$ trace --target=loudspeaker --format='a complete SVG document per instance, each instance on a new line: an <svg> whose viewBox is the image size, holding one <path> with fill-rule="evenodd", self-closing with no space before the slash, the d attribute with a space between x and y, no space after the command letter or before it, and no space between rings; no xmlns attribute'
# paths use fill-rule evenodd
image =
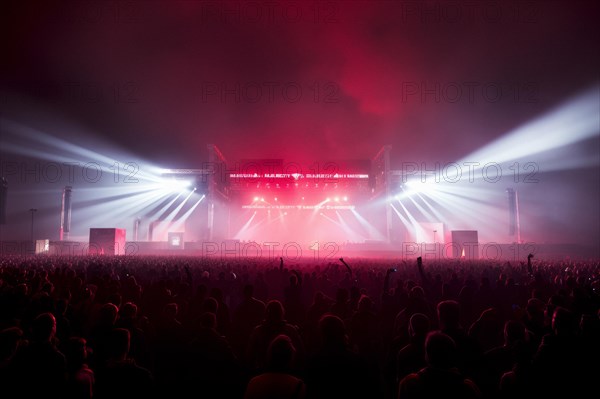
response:
<svg viewBox="0 0 600 399"><path fill-rule="evenodd" d="M470 230L455 230L451 232L453 258L459 258L471 260L479 258L478 239L478 232Z"/></svg>
<svg viewBox="0 0 600 399"><path fill-rule="evenodd" d="M139 217L134 220L133 231L133 241L137 242L139 239L139 231L141 223L141 219Z"/></svg>
<svg viewBox="0 0 600 399"><path fill-rule="evenodd" d="M90 228L89 245L89 255L125 255L126 234L126 230L117 228Z"/></svg>
<svg viewBox="0 0 600 399"><path fill-rule="evenodd" d="M509 221L509 231L508 233L510 236L514 236L516 231L516 194L513 188L508 188L506 191L508 195L508 199Z"/></svg>
<svg viewBox="0 0 600 399"><path fill-rule="evenodd" d="M71 202L72 186L65 186L63 193L63 232L70 232L71 216Z"/></svg>
<svg viewBox="0 0 600 399"><path fill-rule="evenodd" d="M59 231L61 241L65 238L63 233L67 233L67 238L70 231L71 215L71 196L72 186L66 186L63 190L61 205L60 233Z"/></svg>

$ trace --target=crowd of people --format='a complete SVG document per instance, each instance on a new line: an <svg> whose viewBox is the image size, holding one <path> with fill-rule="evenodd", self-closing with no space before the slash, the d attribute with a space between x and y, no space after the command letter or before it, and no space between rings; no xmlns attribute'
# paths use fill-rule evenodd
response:
<svg viewBox="0 0 600 399"><path fill-rule="evenodd" d="M343 259L321 262L248 259L235 258L124 256L6 256L0 258L0 396L4 398L149 398L153 397L238 398L454 398L575 397L596 391L600 355L600 265L599 261L536 261L531 257L521 262L437 260Z"/></svg>

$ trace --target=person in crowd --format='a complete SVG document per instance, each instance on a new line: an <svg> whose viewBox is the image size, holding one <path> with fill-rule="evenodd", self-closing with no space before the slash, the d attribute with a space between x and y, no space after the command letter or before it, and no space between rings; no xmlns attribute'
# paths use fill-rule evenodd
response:
<svg viewBox="0 0 600 399"><path fill-rule="evenodd" d="M267 366L265 372L251 379L247 387L244 395L244 399L262 399L267 398L290 399L303 399L306 394L306 387L303 381L291 374L295 357L296 351L290 338L283 334L276 336L269 345L267 352Z"/></svg>
<svg viewBox="0 0 600 399"><path fill-rule="evenodd" d="M56 321L52 313L47 312L39 315L33 320L32 326L31 341L28 345L20 347L13 360L14 373L18 396L27 397L61 397L65 396L67 377L67 366L64 354L59 351L55 345Z"/></svg>
<svg viewBox="0 0 600 399"><path fill-rule="evenodd" d="M253 297L255 287L251 284L245 284L243 290L243 298L241 303L235 308L232 325L231 340L239 357L242 356L248 344L249 337L256 326L264 319L265 309L266 307L264 302Z"/></svg>
<svg viewBox="0 0 600 399"><path fill-rule="evenodd" d="M143 398L153 398L156 392L154 388L154 378L150 371L137 365L135 361L128 356L130 345L130 334L127 329L119 328L115 328L108 334L108 355L104 367L98 369L96 375L96 393L95 397L99 399L123 399L136 397Z"/></svg>
<svg viewBox="0 0 600 399"><path fill-rule="evenodd" d="M266 356L269 343L278 335L283 334L289 337L292 341L297 352L297 363L302 366L304 359L304 347L296 326L290 324L285 320L284 315L285 314L283 305L278 300L273 300L266 304L265 318L263 322L255 328L250 337L246 353L248 363L250 367L256 370L263 370L266 364Z"/></svg>
<svg viewBox="0 0 600 399"><path fill-rule="evenodd" d="M397 382L401 381L406 375L417 372L421 369L426 366L425 355L425 340L430 329L431 325L429 318L425 315L421 313L416 313L411 316L409 327L410 342L397 353Z"/></svg>
<svg viewBox="0 0 600 399"><path fill-rule="evenodd" d="M321 335L321 349L309 360L306 370L306 380L308 397L312 398L321 399L337 397L349 399L356 398L377 398L381 396L380 392L366 361L351 349L349 345L349 340L344 322L337 316L325 314L319 322L319 328Z"/></svg>
<svg viewBox="0 0 600 399"><path fill-rule="evenodd" d="M229 341L217 329L217 316L213 313L206 312L200 318L200 328L186 348L184 359L178 364L173 364L183 384L178 388L182 389L182 395L186 392L199 392L199 396L205 398L239 397L243 389L241 364L235 355Z"/></svg>
<svg viewBox="0 0 600 399"><path fill-rule="evenodd" d="M438 318L440 331L452 338L458 352L456 359L458 368L464 373L471 372L475 366L475 362L480 355L481 351L477 347L475 340L470 337L460 323L460 307L459 302L452 300L447 300L439 303L437 307Z"/></svg>
<svg viewBox="0 0 600 399"><path fill-rule="evenodd" d="M410 374L402 379L399 386L398 399L425 398L481 398L480 392L474 382L464 377L458 370L456 361L458 353L456 345L451 337L439 331L435 331L428 334L425 343L425 347L427 366L417 373Z"/></svg>
<svg viewBox="0 0 600 399"><path fill-rule="evenodd" d="M87 347L85 339L78 337L71 337L64 345L64 352L67 362L67 377L66 398L73 399L92 399L94 396L94 388L95 380L94 373L89 367L87 363Z"/></svg>
<svg viewBox="0 0 600 399"><path fill-rule="evenodd" d="M535 381L540 384L540 392L549 397L566 397L570 395L582 394L586 393L582 389L590 381L583 381L583 377L588 375L584 361L585 348L581 347L582 342L578 336L578 321L572 311L562 307L556 307L552 319L552 332L544 336L533 359L532 370ZM590 366L594 367L592 362Z"/></svg>

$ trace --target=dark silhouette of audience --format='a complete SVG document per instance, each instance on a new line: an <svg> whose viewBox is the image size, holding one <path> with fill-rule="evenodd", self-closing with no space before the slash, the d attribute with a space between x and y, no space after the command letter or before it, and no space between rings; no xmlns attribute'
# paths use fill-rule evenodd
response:
<svg viewBox="0 0 600 399"><path fill-rule="evenodd" d="M254 286L251 284L246 284L243 289L243 297L242 301L237 307L234 312L232 326L231 341L235 348L236 354L240 357L244 355L246 347L248 346L248 341L254 329L263 319L266 307L264 302L254 297Z"/></svg>
<svg viewBox="0 0 600 399"><path fill-rule="evenodd" d="M479 397L486 398L585 397L596 390L600 353L600 263L596 260L583 261L565 260L527 262L428 260L424 263L386 259L358 259L341 263L300 258L291 266L260 259L224 259L200 257L2 256L0 260L0 398L52 397L69 398L181 397L218 398L360 398L387 399L418 397Z"/></svg>
<svg viewBox="0 0 600 399"><path fill-rule="evenodd" d="M310 398L330 398L334 397L355 398L363 398L378 395L374 391L373 376L365 360L352 350L349 345L349 340L344 323L339 317L332 315L324 315L319 322L319 328L321 335L321 347L309 360L306 371L306 381Z"/></svg>
<svg viewBox="0 0 600 399"><path fill-rule="evenodd" d="M71 337L65 343L64 348L64 352L67 362L67 378L66 397L73 399L91 399L94 395L95 376L93 371L89 367L87 363L87 344L85 339L77 337Z"/></svg>
<svg viewBox="0 0 600 399"><path fill-rule="evenodd" d="M130 334L128 330L121 328L115 328L109 333L108 340L108 356L105 363L102 367L98 367L96 373L96 397L101 399L106 398L112 399L119 398L130 398L134 397L147 398L155 397L154 383L154 379L150 371L137 365L135 361L128 357L130 342Z"/></svg>
<svg viewBox="0 0 600 399"><path fill-rule="evenodd" d="M411 316L409 327L410 342L399 351L397 355L397 382L409 374L417 372L421 369L426 366L425 355L425 340L430 329L430 320L425 314L417 313Z"/></svg>
<svg viewBox="0 0 600 399"><path fill-rule="evenodd" d="M244 395L244 399L264 399L268 398L289 399L303 399L306 394L306 386L302 380L292 375L296 351L290 338L283 334L275 337L268 347L267 354L267 363L266 372L252 378L249 382Z"/></svg>
<svg viewBox="0 0 600 399"><path fill-rule="evenodd" d="M54 315L50 313L42 313L34 319L31 326L32 331L31 341L28 345L20 347L13 360L13 366L15 370L16 386L18 396L27 397L60 397L64 395L67 381L67 369L65 356L56 347L54 339L56 332L56 321Z"/></svg>
<svg viewBox="0 0 600 399"><path fill-rule="evenodd" d="M426 360L427 366L418 372L410 374L400 381L398 399L423 398L438 398L442 397L455 398L480 398L480 393L474 382L464 377L458 370L456 361L458 354L456 345L452 338L446 334L436 331L428 334L425 343Z"/></svg>
<svg viewBox="0 0 600 399"><path fill-rule="evenodd" d="M188 350L183 363L185 370L182 370L188 390L201 392L203 397L215 398L239 396L243 388L241 380L241 366L227 339L217 331L217 316L213 313L204 313L200 319L200 328L187 346Z"/></svg>
<svg viewBox="0 0 600 399"><path fill-rule="evenodd" d="M267 348L271 341L278 335L283 334L290 337L297 351L298 363L302 364L304 357L304 350L302 341L296 327L288 323L284 318L284 309L282 303L276 300L272 300L266 306L264 321L255 328L250 338L247 350L247 359L249 364L254 368L258 370L263 370L266 363L266 356Z"/></svg>

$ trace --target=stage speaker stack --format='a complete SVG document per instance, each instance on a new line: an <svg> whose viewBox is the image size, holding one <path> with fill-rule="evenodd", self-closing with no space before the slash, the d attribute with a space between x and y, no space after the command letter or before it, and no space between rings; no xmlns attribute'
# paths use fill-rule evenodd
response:
<svg viewBox="0 0 600 399"><path fill-rule="evenodd" d="M117 228L91 228L89 238L89 249L88 253L91 255L125 255L126 235L126 230Z"/></svg>
<svg viewBox="0 0 600 399"><path fill-rule="evenodd" d="M513 188L508 188L506 191L508 195L508 199L509 221L509 233L508 231L509 236L514 236L516 232L516 220L517 222L516 213L516 194Z"/></svg>
<svg viewBox="0 0 600 399"><path fill-rule="evenodd" d="M478 237L478 232L475 230L453 230L451 233L453 258L460 259L473 260L479 258Z"/></svg>
<svg viewBox="0 0 600 399"><path fill-rule="evenodd" d="M60 240L62 241L63 239L68 237L70 231L71 217L71 204L72 186L65 186L62 197L61 210ZM66 232L66 237L64 235Z"/></svg>

